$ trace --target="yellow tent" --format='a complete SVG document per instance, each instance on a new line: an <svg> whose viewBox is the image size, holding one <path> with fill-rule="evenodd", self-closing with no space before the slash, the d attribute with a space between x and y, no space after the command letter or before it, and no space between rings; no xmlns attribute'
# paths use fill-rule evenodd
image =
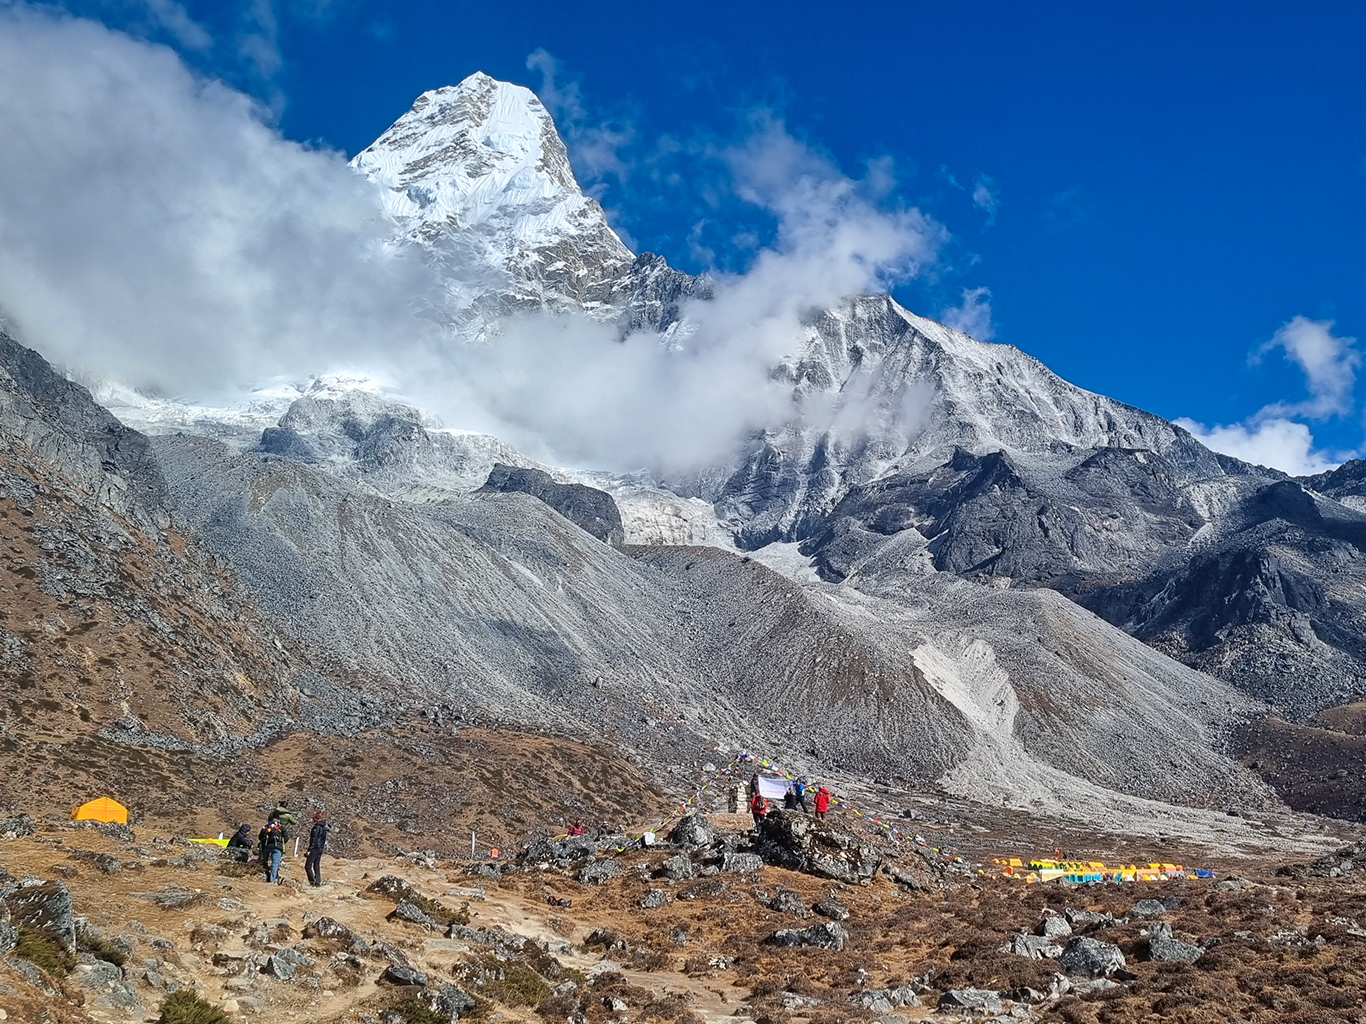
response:
<svg viewBox="0 0 1366 1024"><path fill-rule="evenodd" d="M88 802L73 810L72 815L72 820L94 820L108 822L127 823L128 813L127 808L113 799L106 796Z"/></svg>

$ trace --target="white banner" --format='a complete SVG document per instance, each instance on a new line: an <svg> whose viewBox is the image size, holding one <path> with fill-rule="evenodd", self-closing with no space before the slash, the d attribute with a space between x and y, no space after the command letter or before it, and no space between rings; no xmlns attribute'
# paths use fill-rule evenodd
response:
<svg viewBox="0 0 1366 1024"><path fill-rule="evenodd" d="M761 795L768 799L782 800L787 793L790 783L785 779L778 779L759 776L759 788Z"/></svg>

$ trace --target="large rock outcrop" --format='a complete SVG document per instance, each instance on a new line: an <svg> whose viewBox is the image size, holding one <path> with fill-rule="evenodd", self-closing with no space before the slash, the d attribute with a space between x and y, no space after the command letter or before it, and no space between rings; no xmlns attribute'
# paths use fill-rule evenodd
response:
<svg viewBox="0 0 1366 1024"><path fill-rule="evenodd" d="M758 851L766 863L848 883L856 883L873 878L882 862L882 855L869 844L830 823L796 812L778 811L767 815L760 824Z"/></svg>
<svg viewBox="0 0 1366 1024"><path fill-rule="evenodd" d="M488 492L521 492L535 497L596 538L610 544L619 545L624 541L621 516L613 498L605 492L582 484L560 484L545 471L495 464L483 489Z"/></svg>

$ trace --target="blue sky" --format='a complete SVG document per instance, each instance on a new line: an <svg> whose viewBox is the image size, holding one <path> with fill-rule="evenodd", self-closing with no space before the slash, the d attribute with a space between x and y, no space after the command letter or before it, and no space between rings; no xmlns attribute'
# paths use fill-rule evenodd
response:
<svg viewBox="0 0 1366 1024"><path fill-rule="evenodd" d="M833 4L727 5L374 3L367 0L320 0L298 4L107 0L68 8L177 48L192 65L262 99L286 136L356 153L405 110L418 93L480 71L539 88L565 125L576 166L636 248L659 251L684 269L740 269L773 228L763 213L723 186L698 150L744 137L757 110L782 118L790 132L831 156L851 177L893 183L881 202L919 207L951 234L933 271L897 286L896 295L917 312L951 317L1035 355L1066 379L1166 416L1231 428L1214 440L1308 467L1364 448L1354 338L1366 335L1366 17L1356 5Z"/></svg>

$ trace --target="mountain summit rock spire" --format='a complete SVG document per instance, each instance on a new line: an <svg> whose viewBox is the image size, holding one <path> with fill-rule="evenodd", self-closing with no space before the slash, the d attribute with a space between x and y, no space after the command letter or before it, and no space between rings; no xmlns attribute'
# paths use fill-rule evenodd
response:
<svg viewBox="0 0 1366 1024"><path fill-rule="evenodd" d="M457 84L422 93L408 111L351 162L354 168L382 187L384 206L399 228L399 237L424 249L439 266L451 301L450 313L466 334L483 335L499 317L518 312L577 308L606 320L617 316L635 257L610 227L600 204L581 190L550 113L531 90L477 72Z"/></svg>

